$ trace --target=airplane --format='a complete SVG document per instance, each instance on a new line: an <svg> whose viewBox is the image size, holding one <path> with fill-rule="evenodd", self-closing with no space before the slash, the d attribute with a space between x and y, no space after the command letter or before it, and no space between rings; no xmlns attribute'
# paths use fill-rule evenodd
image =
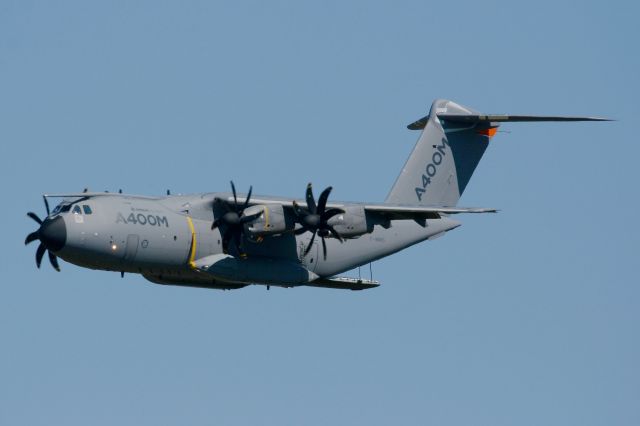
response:
<svg viewBox="0 0 640 426"><path fill-rule="evenodd" d="M338 289L361 290L377 287L380 283L371 279L342 277L338 275L395 253L420 242L437 238L461 225L452 215L467 213L495 213L497 209L458 207L458 202L479 162L501 123L559 121L611 121L600 117L584 117L483 114L449 100L439 99L433 102L429 114L407 126L411 130L422 130L419 139L383 203L328 201L333 187L325 188L316 200L311 183L307 187L304 199L252 195L252 188L245 194L238 194L232 181L231 191L188 195L171 195L156 197L104 192L87 192L43 195L47 216L43 221L33 211L26 214L40 226L26 237L25 244L40 240L36 253L36 264L39 269L46 251L53 269L60 270L58 258L82 267L100 270L140 274L150 282L159 284L229 290L253 284L284 287L307 286ZM49 208L50 198L63 199L51 212Z"/></svg>

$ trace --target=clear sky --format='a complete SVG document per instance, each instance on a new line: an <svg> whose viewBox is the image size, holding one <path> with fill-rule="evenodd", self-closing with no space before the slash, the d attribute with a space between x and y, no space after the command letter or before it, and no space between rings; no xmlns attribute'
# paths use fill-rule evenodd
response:
<svg viewBox="0 0 640 426"><path fill-rule="evenodd" d="M0 166L3 189L0 304L0 425L328 425L640 425L640 320L638 159L640 154L637 132L640 70L638 8L633 2L476 2L301 2L297 1L175 2L41 2L0 0ZM24 237L36 228L25 212L44 213L41 193L91 189L153 194L228 190L228 180L261 194L301 197L309 180L318 188L334 185L334 200L383 201L419 134L404 127L427 112L433 98L444 97L489 113L601 115L618 119L614 123L512 124L501 127L459 204L501 208L500 214L459 216L464 226L433 242L422 244L373 264L374 277L384 284L366 292L252 287L232 292L155 286L138 276L87 270L62 262L62 273L34 267L35 246L23 247Z"/></svg>

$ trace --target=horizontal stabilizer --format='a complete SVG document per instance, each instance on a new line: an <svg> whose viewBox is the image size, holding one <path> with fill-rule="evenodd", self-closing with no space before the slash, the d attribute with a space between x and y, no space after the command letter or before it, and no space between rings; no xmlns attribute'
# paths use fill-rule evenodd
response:
<svg viewBox="0 0 640 426"><path fill-rule="evenodd" d="M335 277L331 278L321 278L304 285L310 286L328 288L350 290L363 290L377 287L381 284L377 281L364 279L360 279L344 277Z"/></svg>
<svg viewBox="0 0 640 426"><path fill-rule="evenodd" d="M596 117L560 116L515 115L495 114L494 115L478 114L449 114L443 113L437 115L438 119L452 122L474 124L478 123L505 122L567 122L590 121L614 121L608 118ZM429 115L408 125L407 128L411 130L419 130L424 129L429 118Z"/></svg>

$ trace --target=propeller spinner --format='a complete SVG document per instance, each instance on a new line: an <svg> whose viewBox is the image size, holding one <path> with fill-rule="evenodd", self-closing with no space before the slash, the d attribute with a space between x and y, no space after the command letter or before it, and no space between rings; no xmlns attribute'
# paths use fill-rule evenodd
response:
<svg viewBox="0 0 640 426"><path fill-rule="evenodd" d="M307 209L302 209L294 200L293 205L294 212L298 220L302 227L294 233L298 235L308 231L313 233L312 237L304 253L306 255L310 251L317 233L321 237L323 250L324 259L326 260L327 252L325 237L331 235L343 243L343 237L327 222L334 216L345 212L344 210L337 208L326 209L326 205L329 195L333 187L328 187L320 194L317 205L312 190L312 184L309 183L306 190L306 199Z"/></svg>

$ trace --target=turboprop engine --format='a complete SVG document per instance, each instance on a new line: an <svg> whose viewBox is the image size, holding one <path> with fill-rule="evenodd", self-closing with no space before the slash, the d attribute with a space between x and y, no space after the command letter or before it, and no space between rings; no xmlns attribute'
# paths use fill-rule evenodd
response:
<svg viewBox="0 0 640 426"><path fill-rule="evenodd" d="M246 231L251 235L256 237L280 234L294 230L296 226L295 219L289 214L285 210L282 205L276 204L264 204L252 206L246 209L244 213L248 216L252 216L261 213L256 219L246 224ZM352 206L344 208L345 212L335 215L328 222L342 238L356 238L362 235L373 231L373 224L367 222L364 206Z"/></svg>
<svg viewBox="0 0 640 426"><path fill-rule="evenodd" d="M289 231L292 231L295 227L295 222L293 218L286 215L283 206L278 204L274 204L257 205L249 207L244 211L248 215L263 213L254 220L246 225L246 229L251 236L265 236L279 234Z"/></svg>
<svg viewBox="0 0 640 426"><path fill-rule="evenodd" d="M368 223L365 211L364 206L351 206L343 208L345 212L332 217L328 222L343 238L356 238L362 235L373 231L373 223Z"/></svg>

